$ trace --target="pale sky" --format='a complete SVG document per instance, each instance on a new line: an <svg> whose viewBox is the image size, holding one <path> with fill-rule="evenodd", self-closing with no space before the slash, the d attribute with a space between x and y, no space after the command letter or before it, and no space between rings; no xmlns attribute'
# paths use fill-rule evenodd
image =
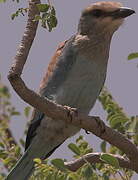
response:
<svg viewBox="0 0 138 180"><path fill-rule="evenodd" d="M109 60L107 77L106 81L106 85L112 94L119 104L123 107L125 112L130 116L138 114L138 100L137 96L138 90L138 86L137 82L138 72L137 63L138 65L138 59L131 61L127 61L127 57L129 53L138 51L137 43L138 41L138 27L137 23L138 19L138 1L136 0L120 0L123 5L134 9L137 14L131 16L127 18L125 22L115 34L112 40L110 52L110 56ZM25 67L23 74L23 78L27 84L29 88L37 91L39 86L40 81L52 55L56 48L59 42L66 40L76 32L77 26L81 11L84 7L96 1L90 0L71 0L67 1L63 0L58 1L54 0L52 2L55 7L57 12L58 24L57 28L53 32L49 33L44 29L39 26L36 38L29 55L28 61ZM26 7L28 1L23 1L19 4L14 3L12 0L7 3L1 3L0 6L0 51L1 62L0 65L0 72L2 76L3 82L7 84L10 88L12 96L12 101L16 108L21 112L23 112L23 110L26 105L16 94L12 89L6 77L13 58L16 52L16 50L23 33L26 21L26 16L24 17L20 16L13 21L10 18L10 14L14 13L16 9L22 7ZM12 120L11 126L14 132L15 137L21 137L24 130L26 122L24 116L20 117L17 117ZM52 157L60 157L68 159L71 159L71 154L66 145L76 138L72 137L65 143L54 153ZM100 149L98 147L100 143L99 138L97 138L93 135L86 135L85 136L95 150L95 151ZM99 103L97 102L91 114L95 115L99 115L102 119L106 119L106 115L103 111ZM132 179L134 180L138 179L138 175ZM83 133L80 131L79 135ZM41 2L46 2L45 0Z"/></svg>

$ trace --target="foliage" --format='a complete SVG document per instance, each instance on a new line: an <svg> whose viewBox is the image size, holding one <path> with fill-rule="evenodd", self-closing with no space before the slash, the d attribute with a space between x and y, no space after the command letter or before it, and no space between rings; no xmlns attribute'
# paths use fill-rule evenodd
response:
<svg viewBox="0 0 138 180"><path fill-rule="evenodd" d="M9 125L11 118L15 116L19 116L21 114L17 111L16 111L15 107L13 107L10 101L11 96L9 92L9 89L4 85L0 82L0 159L3 165L2 165L1 169L5 167L8 171L17 160L20 156L21 155L20 151L21 151L20 147L17 145L16 141L12 135L12 133L10 129ZM2 174L1 175L2 177Z"/></svg>
<svg viewBox="0 0 138 180"><path fill-rule="evenodd" d="M128 117L125 112L124 112L122 107L120 107L116 101L114 99L107 89L108 88L104 88L101 93L99 97L99 101L100 101L103 107L103 108L107 113L107 120L111 128L113 128L117 130L121 133L125 135L128 138L134 143L137 145L138 145L138 117L136 116ZM106 152L106 143L104 142L102 143L105 143L101 145L103 152ZM113 150L111 147L111 153L115 152L114 151L114 147ZM122 154L121 151L120 153Z"/></svg>
<svg viewBox="0 0 138 180"><path fill-rule="evenodd" d="M48 31L53 31L51 30L57 26L57 21L55 8L49 4L38 4L37 6L40 12L40 15L35 16L35 17L34 21L36 21L40 20L41 24L42 27L48 29Z"/></svg>
<svg viewBox="0 0 138 180"><path fill-rule="evenodd" d="M28 8L19 8L16 12L11 15L11 19L14 20L16 16L17 17L20 15L24 16L25 14L26 12L27 14Z"/></svg>
<svg viewBox="0 0 138 180"><path fill-rule="evenodd" d="M2 2L6 2L8 0L0 0L0 4ZM17 1L15 2L19 3L19 0L12 0L13 2Z"/></svg>
<svg viewBox="0 0 138 180"><path fill-rule="evenodd" d="M5 173L3 172L9 171L21 156L22 154L21 148L22 148L24 144L24 140L22 139L18 140L21 142L19 143L17 143L17 142L13 135L11 129L10 131L10 126L11 118L12 120L15 116L19 116L21 115L11 103L11 95L8 88L0 81L0 163L0 179L5 176ZM26 118L29 116L29 112L30 108L28 107L26 107L24 111Z"/></svg>
<svg viewBox="0 0 138 180"><path fill-rule="evenodd" d="M46 4L37 4L37 7L40 13L40 15L36 15L34 19L34 21L40 21L42 27L46 29L50 32L57 26L57 22L56 13L54 6L53 7L50 3L48 4L44 3ZM17 12L15 12L11 15L11 19L13 20L20 15L25 16L25 15L28 11L28 8L20 8L15 11ZM6 0L0 0L0 2L6 2ZM19 3L19 0L16 0L16 2ZM15 1L15 0L11 0L14 1Z"/></svg>
<svg viewBox="0 0 138 180"><path fill-rule="evenodd" d="M107 154L101 155L101 160L106 163L103 163L91 165L85 158L84 160L86 163L79 169L75 172L70 172L65 165L66 160L59 159L59 158L51 160L51 161L47 159L43 161L39 159L34 159L35 165L35 169L34 173L29 180L34 180L38 179L43 180L43 179L54 180L52 179L61 180L107 180L113 177L119 178L122 176L126 177L123 179L130 179L133 174L132 171L120 168L117 159L107 153L109 152L113 154L123 154L115 147L109 146L103 141L101 145L101 150ZM5 176L5 168L7 172L10 170L20 157L22 155L21 148L21 143L19 145L13 137L12 133L10 133L10 136L7 136L7 130L10 131L9 123L11 119L11 117L17 115L21 114L12 106L10 98L11 96L7 87L0 82L0 121L1 125L0 132L0 157L2 166L1 168L0 179L3 179ZM110 125L117 129L126 135L128 134L124 130L127 126L127 129L136 130L137 124L134 120L136 118L133 118L134 123L132 128L131 126L130 128L129 121L132 121L132 118L128 118L121 108L119 106L113 99L110 93L104 88L99 99L102 104L104 109L106 110L108 114L107 118L110 123ZM74 153L73 158L77 159L81 157L86 154L91 153L94 151L85 140L83 136L79 136L76 140L76 143L69 143L68 148ZM112 123L114 117L116 120L116 116L126 120L121 121L117 120L118 123L113 126ZM30 107L26 107L24 110L25 117L28 118L30 110ZM137 142L137 138L134 136L130 136L131 140Z"/></svg>
<svg viewBox="0 0 138 180"><path fill-rule="evenodd" d="M133 53L129 54L128 59L128 60L132 60L133 59L138 58L138 53L136 52L137 53Z"/></svg>
<svg viewBox="0 0 138 180"><path fill-rule="evenodd" d="M84 160L86 163L79 169L75 172L72 172L65 167L66 160L58 159L48 160L48 159L43 161L39 159L35 159L35 171L33 175L30 179L30 180L41 179L39 180L43 179L54 180L52 179L61 180L79 180L77 179L84 180L108 180L112 178L112 177L120 179L124 176L124 179L128 180L129 179L130 179L132 175L131 171L121 169L119 166L118 160L112 156L108 154L105 154L101 156L101 160L107 164L102 163L100 164L91 165L85 158ZM75 144L69 144L69 149L74 153L74 157L77 159L81 157L83 156L81 155L88 154L85 152L92 152L92 150L89 146L88 144L83 137L84 136L81 136L77 139Z"/></svg>

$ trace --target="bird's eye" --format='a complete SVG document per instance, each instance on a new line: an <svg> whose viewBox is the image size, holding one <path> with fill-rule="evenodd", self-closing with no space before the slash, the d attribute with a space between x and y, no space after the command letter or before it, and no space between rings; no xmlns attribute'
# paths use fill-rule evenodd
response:
<svg viewBox="0 0 138 180"><path fill-rule="evenodd" d="M102 10L98 9L96 9L92 11L91 14L92 15L98 18L99 16L100 18L103 14Z"/></svg>

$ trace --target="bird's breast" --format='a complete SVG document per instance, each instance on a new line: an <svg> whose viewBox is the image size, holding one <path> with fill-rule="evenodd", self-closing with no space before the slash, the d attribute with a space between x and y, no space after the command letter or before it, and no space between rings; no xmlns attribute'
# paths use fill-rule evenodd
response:
<svg viewBox="0 0 138 180"><path fill-rule="evenodd" d="M78 56L75 63L69 73L64 82L53 96L54 96L54 100L58 103L64 105L66 105L77 108L82 111L87 113L90 111L94 104L98 95L99 95L101 89L104 83L106 74L106 65L105 61L102 60L100 64L98 59L98 61L86 59L86 58L82 56Z"/></svg>
<svg viewBox="0 0 138 180"><path fill-rule="evenodd" d="M99 61L91 61L85 57L81 55L76 58L75 62L66 74L63 73L64 77L64 82L60 83L60 86L54 92L49 94L55 102L62 105L65 105L76 108L82 112L88 114L91 109L93 106L97 98L104 83L106 74L106 64L102 58L101 63L97 63L101 60L100 59L96 59ZM54 139L58 139L62 142L68 137L72 136L78 132L81 129L71 124L64 122L61 120L52 120L52 119L45 116L42 120L40 128L38 133L40 137L39 139L44 139L44 137L47 137L46 142L48 137L52 140L49 140L54 143L56 141L57 144L57 140L54 141ZM54 84L53 84L49 87L55 89ZM61 71L61 68L57 70ZM63 65L62 68L64 68ZM63 78L62 76L61 79Z"/></svg>

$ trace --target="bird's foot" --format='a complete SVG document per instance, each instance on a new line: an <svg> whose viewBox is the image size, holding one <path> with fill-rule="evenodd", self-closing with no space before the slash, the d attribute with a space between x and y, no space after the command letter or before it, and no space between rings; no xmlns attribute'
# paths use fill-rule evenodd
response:
<svg viewBox="0 0 138 180"><path fill-rule="evenodd" d="M105 128L105 124L98 116L94 116L95 121L96 120L98 126L99 132L100 130L99 136L100 136L105 132L106 126Z"/></svg>
<svg viewBox="0 0 138 180"><path fill-rule="evenodd" d="M68 106L64 106L64 107L67 111L67 116L71 119L67 122L70 123L72 123L72 120L76 117L78 116L78 112L77 108L72 108Z"/></svg>

